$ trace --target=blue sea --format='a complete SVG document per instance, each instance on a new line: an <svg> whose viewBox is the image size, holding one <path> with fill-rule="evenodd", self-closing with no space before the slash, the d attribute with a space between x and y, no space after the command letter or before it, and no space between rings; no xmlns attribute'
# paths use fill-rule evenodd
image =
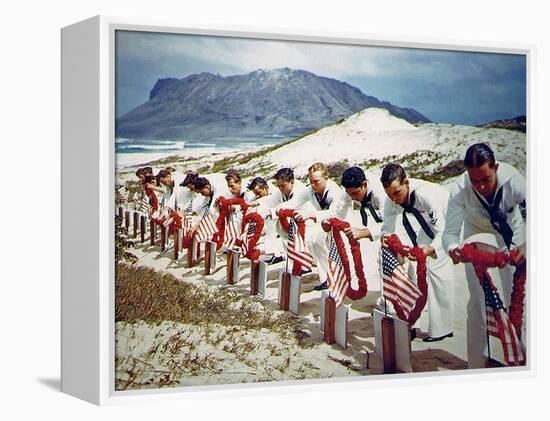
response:
<svg viewBox="0 0 550 421"><path fill-rule="evenodd" d="M204 141L182 140L171 140L139 139L117 138L115 142L116 160L117 169L141 164L158 159L173 155L183 156L223 152L239 151L278 144L289 139L289 138L281 136L275 136L271 137L236 139L229 139L227 138Z"/></svg>

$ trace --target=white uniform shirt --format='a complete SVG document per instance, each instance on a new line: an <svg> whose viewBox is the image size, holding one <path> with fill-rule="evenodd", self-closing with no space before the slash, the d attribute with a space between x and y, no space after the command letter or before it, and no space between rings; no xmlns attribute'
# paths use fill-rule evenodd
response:
<svg viewBox="0 0 550 421"><path fill-rule="evenodd" d="M322 209L316 194L310 185L303 191L296 194L284 204L278 206L278 208L282 208L297 209L303 206L309 202L313 210L312 215L316 217L317 222L333 217L341 219L345 219L350 206L349 202L346 206L344 202L347 195L344 190L333 181L329 179L326 184L323 196L328 207L327 209Z"/></svg>
<svg viewBox="0 0 550 421"><path fill-rule="evenodd" d="M503 240L501 235L492 227L488 212L480 202L472 186L467 171L459 177L451 191L446 219L446 225L443 240L444 250L449 251L460 246L460 232L464 221L464 234L465 238L477 233L493 233L499 241ZM513 232L511 248L523 244L526 240L525 226L526 212L526 185L524 177L513 167L504 163L500 163L497 172L497 191L502 188L502 199L499 206L506 216L506 220Z"/></svg>
<svg viewBox="0 0 550 421"><path fill-rule="evenodd" d="M216 205L217 199L221 197L225 198L230 197L230 193L227 189L227 185L218 181L211 180L207 177L206 177L209 181L211 186L213 197L208 197L202 196L203 200L198 213L201 218L207 208L209 208L212 215L215 219L219 215L219 211Z"/></svg>
<svg viewBox="0 0 550 421"><path fill-rule="evenodd" d="M367 197L370 193L371 197L370 200L377 215L382 219L384 214L384 204L387 196L382 187L380 182L372 182L367 179ZM381 237L382 222L376 222L374 218L368 209L365 209L368 216L368 224L367 226L371 234L373 241L377 240ZM353 201L361 207L361 202L352 200L350 196L346 193L344 199L341 203L344 208L351 209Z"/></svg>
<svg viewBox="0 0 550 421"><path fill-rule="evenodd" d="M273 210L271 214L272 219L277 219L275 211L282 208L287 208L287 202L296 196L300 197L308 194L308 189L300 180L294 180L293 188L288 197L284 196L281 191L277 188L271 193L269 195L257 200L258 204L258 211L262 214L269 214L269 210ZM299 209L299 207L295 207L294 209Z"/></svg>
<svg viewBox="0 0 550 421"><path fill-rule="evenodd" d="M421 180L409 179L409 196L415 191L415 201L414 206L420 213L431 229L434 235L433 240L427 235L419 225L414 215L407 212L407 217L411 224L415 229L419 246L433 246L436 251L442 248L442 238L445 226L445 218L449 194L447 190L436 184ZM402 206L397 204L386 197L384 205L384 213L381 231L382 235L386 235L395 233L396 221L398 217L402 218L404 210Z"/></svg>

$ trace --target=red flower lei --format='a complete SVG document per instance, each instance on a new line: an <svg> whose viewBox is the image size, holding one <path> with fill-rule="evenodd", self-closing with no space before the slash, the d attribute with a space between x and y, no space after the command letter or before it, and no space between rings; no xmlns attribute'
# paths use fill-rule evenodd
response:
<svg viewBox="0 0 550 421"><path fill-rule="evenodd" d="M288 218L294 218L296 212L292 209L281 209L276 212L278 216L282 227L285 232L288 233L290 226ZM302 265L295 259L293 262L292 274L295 276L299 276L301 273L301 269ZM299 222L295 220L296 225L297 223L298 231L299 235L305 240L305 221L301 221Z"/></svg>
<svg viewBox="0 0 550 421"><path fill-rule="evenodd" d="M216 221L217 232L213 236L212 241L216 242L218 251L222 247L224 240L225 231L225 227L226 221L229 216L230 211L230 207L234 205L238 205L241 207L243 214L247 214L248 206L245 201L241 198L237 198L227 199L223 197L219 197L216 202L219 209L219 215Z"/></svg>
<svg viewBox="0 0 550 421"><path fill-rule="evenodd" d="M486 252L479 249L475 244L467 243L459 251L466 261L472 264L482 287L484 275L494 289L494 285L487 269L491 267L496 267L501 268L512 263L518 252L515 250L508 252L501 251L494 253ZM526 262L524 264L517 266L513 276L513 287L511 297L511 302L508 313L511 322L516 330L517 335L521 340L521 329L523 321L525 292L526 274Z"/></svg>
<svg viewBox="0 0 550 421"><path fill-rule="evenodd" d="M426 257L421 247L414 247L404 246L397 235L393 234L387 238L387 245L389 250L405 257L413 256L417 260L417 285L421 293L420 297L417 300L414 307L407 318L400 306L394 306L397 314L399 318L408 322L412 326L418 319L427 302L427 298L428 288L426 276L427 272L426 263Z"/></svg>
<svg viewBox="0 0 550 421"><path fill-rule="evenodd" d="M246 234L245 229L247 224L251 222L256 222L256 227L253 235L248 242L247 252L245 257L252 261L258 260L260 256L260 252L256 247L264 227L264 220L261 215L256 212L252 212L244 215L243 217L241 230L242 232L242 238L246 238ZM243 239L237 241L237 245L240 246L242 245Z"/></svg>
<svg viewBox="0 0 550 421"><path fill-rule="evenodd" d="M156 195L152 189L146 189L145 192L147 196L151 199L152 203L152 210L154 211L158 210L158 199Z"/></svg>
<svg viewBox="0 0 550 421"><path fill-rule="evenodd" d="M177 230L181 230L182 226L182 219L180 215L176 212L174 211L170 211L170 217L171 221L168 226L168 231L169 235L171 235Z"/></svg>
<svg viewBox="0 0 550 421"><path fill-rule="evenodd" d="M350 226L350 224L337 218L330 218L329 221L331 225L334 239L337 247L338 253L342 262L348 285L346 292L347 297L353 300L361 299L367 294L368 290L367 281L365 277L363 267L359 242L354 238L350 238L349 241L351 249L355 272L358 278L358 289L354 290L351 286L351 279L350 264L349 260L342 237L342 231Z"/></svg>

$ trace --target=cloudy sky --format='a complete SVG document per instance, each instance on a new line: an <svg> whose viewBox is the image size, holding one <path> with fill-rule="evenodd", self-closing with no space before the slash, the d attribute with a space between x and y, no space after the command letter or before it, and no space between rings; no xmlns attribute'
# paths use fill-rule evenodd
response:
<svg viewBox="0 0 550 421"><path fill-rule="evenodd" d="M182 78L194 73L206 72L217 73L223 76L248 73L255 70L287 67L306 70L316 74L344 81L359 88L362 92L401 107L414 108L435 122L475 125L499 119L510 118L526 113L526 59L520 55L477 53L398 48L390 48L264 40L126 31L118 31L116 41L116 115L120 116L146 101L153 86L157 79L167 77Z"/></svg>

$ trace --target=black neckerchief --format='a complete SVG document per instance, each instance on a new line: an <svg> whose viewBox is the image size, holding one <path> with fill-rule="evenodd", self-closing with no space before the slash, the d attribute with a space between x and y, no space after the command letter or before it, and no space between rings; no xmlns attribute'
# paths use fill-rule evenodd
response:
<svg viewBox="0 0 550 421"><path fill-rule="evenodd" d="M407 205L400 205L403 209L403 225L410 239L414 246L417 246L417 235L414 230L407 217L407 213L412 213L415 217L426 234L433 240L435 236L431 228L424 218L419 210L414 207L415 201L416 200L415 191L412 191L409 196L409 200Z"/></svg>
<svg viewBox="0 0 550 421"><path fill-rule="evenodd" d="M380 216L376 211L372 203L372 191L366 195L360 203L360 213L362 220L363 225L366 227L368 224L368 215L365 208L369 210L372 216L377 223L380 223L384 220Z"/></svg>
<svg viewBox="0 0 550 421"><path fill-rule="evenodd" d="M329 209L330 205L330 204L326 201L329 190L328 192L328 188L320 199L319 195L316 193L315 192L315 196L318 202L321 209L324 210Z"/></svg>
<svg viewBox="0 0 550 421"><path fill-rule="evenodd" d="M478 200L488 213L490 218L490 222L494 229L502 236L507 247L509 249L513 242L513 231L507 221L505 213L500 208L500 204L502 200L503 190L502 185L498 190L494 197L493 201L489 203L483 199L477 191L471 186Z"/></svg>

